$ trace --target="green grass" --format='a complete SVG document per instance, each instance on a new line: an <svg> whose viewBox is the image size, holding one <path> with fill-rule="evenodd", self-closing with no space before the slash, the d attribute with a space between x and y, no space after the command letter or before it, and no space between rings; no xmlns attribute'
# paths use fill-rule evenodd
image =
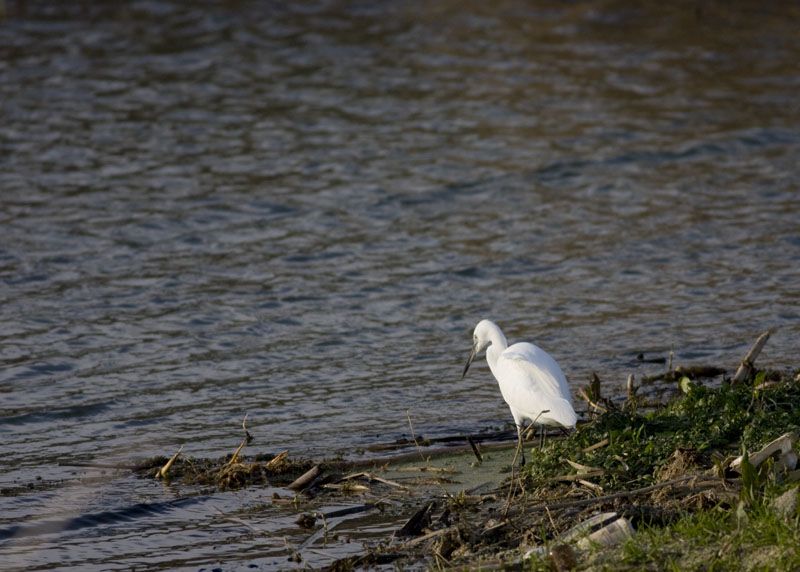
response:
<svg viewBox="0 0 800 572"><path fill-rule="evenodd" d="M691 570L800 570L800 520L796 514L786 518L777 514L769 504L770 497L766 497L749 508L728 509L717 507L687 515L667 527L643 527L623 547L600 555L593 567L600 569L649 569L682 571Z"/></svg>
<svg viewBox="0 0 800 572"><path fill-rule="evenodd" d="M609 492L649 484L657 479L659 469L669 462L676 449L688 450L696 454L698 464L709 467L713 464L712 453L717 452L719 456L738 455L744 446L752 450L791 430L800 431L800 386L787 375L785 380L773 387L759 391L748 385L709 388L693 383L688 393L662 409L645 413L630 409L609 412L582 426L567 439L551 443L542 450L533 449L525 473L528 484L545 487L552 477L574 472L566 463L566 459L605 470L606 475L592 480ZM608 445L588 452L582 450L606 438L610 439Z"/></svg>
<svg viewBox="0 0 800 572"><path fill-rule="evenodd" d="M772 372L758 374L752 385L708 387L695 383L683 384L688 391L669 405L654 411L642 412L630 407L609 412L582 426L568 438L550 443L542 450L534 449L524 473L527 487L545 498L556 497L571 485L552 479L557 476L576 472L566 463L566 459L588 466L604 469L605 474L588 479L602 486L604 493L634 489L664 480L662 469L672 463L676 449L684 452L690 461L685 471L706 472L716 466L718 474L733 478L741 477L725 468L724 459L739 455L744 450L754 451L788 431L800 431L800 382L793 381L796 373L779 375ZM612 548L598 548L578 558L578 570L665 570L669 571L800 570L800 514L780 515L772 507L773 498L799 484L784 481L784 476L772 470L773 462L769 459L757 470L747 463L743 464L740 493L719 496L716 502L672 504L673 517L657 525L638 522L636 534L623 545ZM546 557L530 561L530 570L552 569L552 564ZM764 378L779 379L779 383L766 389L754 389ZM585 448L608 438L608 445L586 452Z"/></svg>
<svg viewBox="0 0 800 572"><path fill-rule="evenodd" d="M718 507L686 515L670 525L663 527L641 527L631 539L619 547L602 549L597 547L590 555L578 557L578 571L623 571L646 570L677 572L691 571L718 572L753 570L800 570L800 517L796 511L793 516L781 517L769 506L772 498L790 486L774 490L748 509L740 511ZM553 569L548 558L533 558L529 563L529 570L539 572Z"/></svg>

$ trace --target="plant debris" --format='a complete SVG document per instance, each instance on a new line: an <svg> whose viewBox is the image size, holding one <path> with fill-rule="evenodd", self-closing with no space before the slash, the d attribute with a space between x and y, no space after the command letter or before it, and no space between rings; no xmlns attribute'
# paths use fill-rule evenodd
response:
<svg viewBox="0 0 800 572"><path fill-rule="evenodd" d="M752 365L758 351L750 350L738 381L707 385L704 381L724 374L724 369L707 366L671 368L661 379L673 384L675 398L667 403L648 403L629 377L624 405L603 396L597 375L583 392L588 405L587 420L567 437L550 439L545 447L529 450L529 462L521 472L496 470L494 483L454 492L463 472L486 470L494 456L510 455L510 448L477 447L478 436L461 436L461 470L433 465L434 452L422 454L420 448L431 442L414 435L408 442L417 454L362 462L297 460L285 452L248 458L242 454L247 438L232 455L215 461L178 455L151 460L135 469L142 476L162 473L162 477L188 484L212 485L221 489L266 485L286 487L307 499L360 498L359 504L327 513L297 505L296 526L313 531L301 546L287 546L287 556L300 563L303 551L329 536L336 525L360 512L385 513L386 521L398 523L390 534L365 544L364 553L333 561L328 570L351 570L383 564L413 567L556 570L631 569L651 568L699 569L800 568L800 519L798 513L797 441L800 434L800 380L798 372L758 370ZM766 552L766 544L782 542L779 556ZM275 495L273 503L283 503L289 511L294 501ZM753 555L748 558L731 557L733 548Z"/></svg>

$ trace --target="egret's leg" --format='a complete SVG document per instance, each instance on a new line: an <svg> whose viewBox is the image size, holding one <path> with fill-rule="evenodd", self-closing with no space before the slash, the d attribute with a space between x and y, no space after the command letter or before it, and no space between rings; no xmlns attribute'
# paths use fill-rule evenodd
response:
<svg viewBox="0 0 800 572"><path fill-rule="evenodd" d="M523 449L522 429L520 425L516 425L518 436L518 441L517 446L514 457L512 463L512 467L515 465L518 457L521 457L520 462L520 466L524 466L525 460Z"/></svg>
<svg viewBox="0 0 800 572"><path fill-rule="evenodd" d="M545 442L545 426L543 423L540 427L540 450L543 450Z"/></svg>
<svg viewBox="0 0 800 572"><path fill-rule="evenodd" d="M512 461L512 470L516 463L520 450L520 427L519 425L515 425L517 430L518 435L518 439L517 446L515 450L515 454Z"/></svg>
<svg viewBox="0 0 800 572"><path fill-rule="evenodd" d="M523 441L522 428L521 424L516 424L518 439L517 446L511 468L512 473L511 478L511 483L509 487L509 492L503 516L503 519L507 517L513 495L513 494L518 484L524 494L524 488L522 484L522 479L515 479L514 475L517 457L521 455L520 465L520 469L525 465L525 459L523 449Z"/></svg>

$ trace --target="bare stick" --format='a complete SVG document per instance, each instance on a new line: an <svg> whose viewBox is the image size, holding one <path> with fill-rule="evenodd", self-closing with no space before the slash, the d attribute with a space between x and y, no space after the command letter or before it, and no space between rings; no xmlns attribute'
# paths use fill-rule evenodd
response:
<svg viewBox="0 0 800 572"><path fill-rule="evenodd" d="M435 501L429 501L414 513L406 522L402 527L393 534L394 538L413 536L417 536L421 534L425 527L429 525L431 514L436 506Z"/></svg>
<svg viewBox="0 0 800 572"><path fill-rule="evenodd" d="M609 440L610 439L606 438L594 444L583 449L582 452L590 452L608 445L609 444Z"/></svg>
<svg viewBox="0 0 800 572"><path fill-rule="evenodd" d="M362 477L369 478L369 473L363 472L357 472L359 473L354 473L344 476L340 478L335 481L336 483L340 483L347 480L357 479Z"/></svg>
<svg viewBox="0 0 800 572"><path fill-rule="evenodd" d="M253 438L253 437L249 432L246 426L246 422L249 414L247 413L246 413L243 419L242 423L242 427L245 433L245 437L248 443L252 442Z"/></svg>
<svg viewBox="0 0 800 572"><path fill-rule="evenodd" d="M429 459L426 459L422 453L419 443L416 438L414 430L412 421L410 417L410 412L408 409L406 412L409 426L413 442L415 443L415 446L420 457L425 463L429 463Z"/></svg>
<svg viewBox="0 0 800 572"><path fill-rule="evenodd" d="M175 461L181 453L183 448L182 444L179 449L167 462L156 474L156 478L166 478L168 472Z"/></svg>
<svg viewBox="0 0 800 572"><path fill-rule="evenodd" d="M407 410L406 413L408 422L412 437L421 460L427 465L425 466L430 466L430 457L425 457L422 453L420 446L415 434L412 421L410 415L410 410ZM450 498L452 497L441 483L439 484L445 497Z"/></svg>
<svg viewBox="0 0 800 572"><path fill-rule="evenodd" d="M580 388L579 391L580 396L592 407L596 410L603 412L607 412L606 408L592 401L589 397L587 393L584 388Z"/></svg>
<svg viewBox="0 0 800 572"><path fill-rule="evenodd" d="M341 483L345 481L361 478L365 478L369 481L375 481L394 487L406 490L409 488L392 480L382 478L366 472L360 472L347 475L337 480L336 483Z"/></svg>
<svg viewBox="0 0 800 572"><path fill-rule="evenodd" d="M584 479L578 479L578 481L577 482L583 485L592 490L596 493L598 493L598 494L603 492L603 488L599 485L594 483L592 483Z"/></svg>
<svg viewBox="0 0 800 572"><path fill-rule="evenodd" d="M632 402L635 399L636 389L634 381L634 376L631 372L627 379L627 396L628 400Z"/></svg>
<svg viewBox="0 0 800 572"><path fill-rule="evenodd" d="M392 487L399 488L404 490L408 490L408 487L394 481L387 479L382 478L374 475L368 474L367 476L370 480L382 483Z"/></svg>
<svg viewBox="0 0 800 572"><path fill-rule="evenodd" d="M359 484L351 483L341 484L327 483L322 485L323 489L337 490L351 492L365 492L371 490L368 486Z"/></svg>
<svg viewBox="0 0 800 572"><path fill-rule="evenodd" d="M769 330L761 334L742 361L736 373L732 379L730 384L734 385L746 381L752 374L754 370L754 362L757 358L771 334L773 330Z"/></svg>
<svg viewBox="0 0 800 572"><path fill-rule="evenodd" d="M271 460L267 462L264 468L268 470L273 470L282 463L283 463L288 456L288 450L284 450L274 456Z"/></svg>
<svg viewBox="0 0 800 572"><path fill-rule="evenodd" d="M702 477L699 475L685 475L675 479L629 491L622 491L598 497L587 498L555 502L552 503L544 502L525 508L526 511L547 508L552 509L557 509L595 504L604 502L615 499L645 494L663 488L672 486L689 480L702 478L704 481L697 486L709 486L720 481L730 482L734 482L738 479L726 479L711 477Z"/></svg>
<svg viewBox="0 0 800 572"><path fill-rule="evenodd" d="M246 421L249 414L245 414L242 422L242 426L245 433L245 437L233 454L230 460L223 466L222 471L236 464L239 460L239 455L242 449L253 440L252 436L248 431L246 427Z"/></svg>
<svg viewBox="0 0 800 572"><path fill-rule="evenodd" d="M555 523L549 508L545 507L546 512L554 533L558 533L558 528Z"/></svg>
<svg viewBox="0 0 800 572"><path fill-rule="evenodd" d="M395 470L399 472L425 472L447 474L453 474L459 472L454 469L444 467L422 466L404 466L402 467L396 467Z"/></svg>
<svg viewBox="0 0 800 572"><path fill-rule="evenodd" d="M320 469L319 465L315 465L309 470L305 473L299 477L288 486L289 489L299 491L297 490L302 490L308 487L320 473Z"/></svg>
<svg viewBox="0 0 800 572"><path fill-rule="evenodd" d="M247 438L245 437L234 453L229 461L223 468L226 468L232 466L237 463L239 459L239 455L241 451L248 442Z"/></svg>
<svg viewBox="0 0 800 572"><path fill-rule="evenodd" d="M468 436L467 439L470 446L479 464L483 463L483 459L478 447L472 438L472 437Z"/></svg>
<svg viewBox="0 0 800 572"><path fill-rule="evenodd" d="M457 526L451 526L446 528L433 531L420 537L415 538L401 545L400 548L409 548L423 543L429 540L458 530Z"/></svg>

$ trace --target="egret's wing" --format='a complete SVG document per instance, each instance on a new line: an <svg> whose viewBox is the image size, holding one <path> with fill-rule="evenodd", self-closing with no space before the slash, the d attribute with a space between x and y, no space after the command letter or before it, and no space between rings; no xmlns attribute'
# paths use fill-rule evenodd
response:
<svg viewBox="0 0 800 572"><path fill-rule="evenodd" d="M529 343L517 343L507 348L500 356L507 361L509 369L517 368L521 371L515 375L522 383L527 379L527 384L549 396L566 400L571 406L572 400L570 390L565 377L557 362L547 353L536 345Z"/></svg>
<svg viewBox="0 0 800 572"><path fill-rule="evenodd" d="M497 371L496 376L504 398L517 417L527 418L535 422L548 425L557 424L569 427L574 426L577 420L572 404L570 392L564 376L554 359L541 349L532 344L520 343L510 347L502 353L496 367Z"/></svg>
<svg viewBox="0 0 800 572"><path fill-rule="evenodd" d="M534 423L551 426L558 425L565 427L575 427L577 420L577 416L571 404L564 399L541 395L533 396L523 388L511 389L511 393L519 400L519 394L525 394L524 398L528 400L524 411L510 406L515 418L527 419ZM544 399L536 399L536 397L544 397Z"/></svg>
<svg viewBox="0 0 800 572"><path fill-rule="evenodd" d="M536 423L548 425L558 424L567 427L573 427L578 419L569 400L560 396L555 396L545 390L532 378L528 369L515 360L502 360L500 367L500 372L499 384L503 397L511 409L517 423L522 419L527 419Z"/></svg>

